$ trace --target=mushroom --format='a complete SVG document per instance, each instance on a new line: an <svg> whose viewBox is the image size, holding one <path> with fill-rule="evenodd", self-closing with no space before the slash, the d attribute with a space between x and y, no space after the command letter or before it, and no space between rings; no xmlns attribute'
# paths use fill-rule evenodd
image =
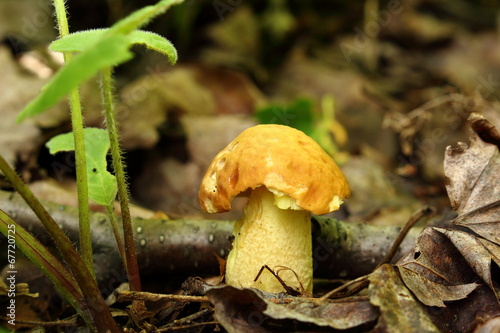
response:
<svg viewBox="0 0 500 333"><path fill-rule="evenodd" d="M312 258L311 214L325 214L339 209L343 199L350 195L349 185L342 172L332 159L316 142L299 130L284 125L258 125L245 130L214 158L202 181L199 192L199 202L204 211L211 213L230 211L232 199L239 194L251 191L249 199L244 209L242 218L236 222L233 233L234 239L232 248L227 257L225 277L227 284L239 287L251 287L274 293L286 291L283 286L270 270L277 272L286 285L300 291L302 286L307 292L312 292L313 263ZM270 269L261 271L266 264Z"/></svg>

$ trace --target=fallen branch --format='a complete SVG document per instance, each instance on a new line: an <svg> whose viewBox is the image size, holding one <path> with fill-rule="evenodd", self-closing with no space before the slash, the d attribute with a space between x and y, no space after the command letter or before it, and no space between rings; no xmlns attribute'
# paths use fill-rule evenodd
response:
<svg viewBox="0 0 500 333"><path fill-rule="evenodd" d="M137 253L141 278L156 277L164 279L171 274L177 276L198 276L219 275L219 265L214 254L224 258L231 246L228 239L232 232L234 221L200 220L150 220L137 218L132 221L135 234ZM332 218L312 217L314 277L319 278L353 278L370 273L383 258L398 235L401 227L385 226L373 226L364 224L343 222ZM101 213L91 213L91 227L96 276L102 291L108 294L112 292L118 283L125 281L126 277L107 216ZM18 195L10 192L0 191L0 208L37 237L43 243L48 245L53 244L39 221ZM78 215L77 208L46 202L45 207L67 234L72 241L78 242ZM400 247L394 259L397 260L411 248L420 230L412 230ZM6 239L1 237L0 246L4 247Z"/></svg>

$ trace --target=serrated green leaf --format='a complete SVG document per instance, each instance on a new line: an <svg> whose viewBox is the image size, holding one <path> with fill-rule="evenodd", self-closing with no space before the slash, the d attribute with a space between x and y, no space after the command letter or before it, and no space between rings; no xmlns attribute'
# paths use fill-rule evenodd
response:
<svg viewBox="0 0 500 333"><path fill-rule="evenodd" d="M76 56L57 72L49 83L45 85L40 94L23 109L17 119L17 122L22 121L25 117L39 114L54 105L65 96L73 89L96 74L101 70L108 67L115 66L132 58L132 53L128 50L130 43L129 39L125 36L121 35L103 37L92 47L86 49Z"/></svg>
<svg viewBox="0 0 500 333"><path fill-rule="evenodd" d="M111 204L116 196L117 188L116 177L107 171L107 162L106 157L110 147L109 137L107 131L97 128L85 128L84 131L87 166L89 193L89 197L98 204L106 206ZM62 151L71 151L75 150L74 138L72 132L55 136L45 144L52 155Z"/></svg>
<svg viewBox="0 0 500 333"><path fill-rule="evenodd" d="M50 50L58 52L80 52L96 43L96 41L104 36L110 29L98 29L94 30L89 30L73 33L55 41L49 46ZM141 44L150 49L154 50L167 56L171 64L175 64L177 60L177 52L172 43L163 37L155 33L146 31L137 30L130 33L128 36L130 43L129 45L136 44Z"/></svg>

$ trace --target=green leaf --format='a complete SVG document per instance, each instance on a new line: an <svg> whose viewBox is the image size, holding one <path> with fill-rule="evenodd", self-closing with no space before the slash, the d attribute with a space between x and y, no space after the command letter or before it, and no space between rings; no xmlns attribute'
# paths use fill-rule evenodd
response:
<svg viewBox="0 0 500 333"><path fill-rule="evenodd" d="M49 83L43 89L40 94L23 109L17 119L17 122L22 121L25 117L39 114L57 103L62 98L68 94L71 90L76 88L82 83L96 74L104 68L118 65L132 58L132 53L128 50L130 42L126 36L120 35L104 37L100 40L92 47L86 49L76 56L57 72Z"/></svg>
<svg viewBox="0 0 500 333"><path fill-rule="evenodd" d="M107 171L107 162L106 157L110 147L109 137L106 130L95 128L85 128L84 130L87 167L89 191L89 197L96 203L106 206L111 205L116 196L117 188L116 177ZM71 132L56 136L49 140L46 145L52 155L62 151L72 151L75 149L73 133Z"/></svg>
<svg viewBox="0 0 500 333"><path fill-rule="evenodd" d="M80 52L94 44L101 38L104 36L105 32L110 29L93 29L91 30L86 30L72 33L54 41L50 44L49 49L56 52Z"/></svg>
<svg viewBox="0 0 500 333"><path fill-rule="evenodd" d="M167 10L172 6L183 2L183 0L161 0L157 4L144 7L132 13L126 17L121 20L117 22L111 27L110 32L112 34L120 33L127 34L131 33L132 31L136 30L150 22L153 18L163 13Z"/></svg>
<svg viewBox="0 0 500 333"><path fill-rule="evenodd" d="M96 41L106 34L111 29L99 29L95 30L89 30L73 33L55 41L49 47L52 51L63 52L80 52L96 43ZM177 60L177 52L172 43L163 37L155 33L146 31L137 30L132 32L128 35L130 44L143 44L149 49L154 50L167 56L171 64L175 64Z"/></svg>
<svg viewBox="0 0 500 333"><path fill-rule="evenodd" d="M156 16L162 14L171 6L182 2L182 0L162 0L155 5L147 6L134 12L116 23L110 29L100 30L95 30L87 35L83 35L68 43L67 47L75 48L79 41L85 44L80 54L75 57L59 70L38 96L23 109L18 117L16 122L21 122L25 117L39 114L55 104L72 90L102 69L120 64L132 58L133 54L128 50L131 44L136 42L166 54L171 62L175 61L177 57L175 50L170 42L158 35L153 37L151 33L132 33L137 29L146 24ZM95 43L90 43L91 37L102 34L101 38L96 38ZM65 46L63 41L61 47Z"/></svg>
<svg viewBox="0 0 500 333"><path fill-rule="evenodd" d="M163 54L168 57L171 64L175 64L177 60L177 52L175 48L172 43L163 37L155 33L141 30L136 30L130 34L130 38L132 43L137 44L143 44L148 48Z"/></svg>

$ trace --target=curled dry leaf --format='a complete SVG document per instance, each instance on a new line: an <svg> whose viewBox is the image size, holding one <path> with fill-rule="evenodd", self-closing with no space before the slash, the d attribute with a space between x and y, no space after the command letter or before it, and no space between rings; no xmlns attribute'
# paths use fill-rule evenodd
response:
<svg viewBox="0 0 500 333"><path fill-rule="evenodd" d="M499 314L498 303L494 301L497 298L490 288L484 285L478 284L480 278L484 280L488 286L494 284L491 274L491 260L498 262L498 247L494 244L462 231L441 229L442 228L426 228L417 239L414 249L398 262L397 266L403 282L419 301L428 306L427 311L434 323L442 329L446 327L445 331L456 332L471 332L477 324L482 322ZM454 320L459 316L460 320ZM382 314L385 309L381 309Z"/></svg>
<svg viewBox="0 0 500 333"><path fill-rule="evenodd" d="M496 261L497 266L500 262L498 255L500 251L500 248L486 240L482 240L468 233L456 230L436 229L437 231L442 233L448 237L467 262L468 264L485 283L496 293L498 298L500 299L500 293L495 289L491 268L492 261Z"/></svg>
<svg viewBox="0 0 500 333"><path fill-rule="evenodd" d="M475 282L476 278L475 273L487 280L491 281L490 258L485 247L473 236L461 231L432 228L427 228L420 235L413 250L397 263L403 281L407 286L423 304L429 306L446 307L444 302L464 299L480 285Z"/></svg>
<svg viewBox="0 0 500 333"><path fill-rule="evenodd" d="M399 271L403 281L419 300L420 300L425 304L429 306L446 307L444 300L451 301L465 298L471 292L476 289L479 285L475 283L460 285L445 285L438 283L436 283L411 270L404 267L400 267Z"/></svg>
<svg viewBox="0 0 500 333"><path fill-rule="evenodd" d="M459 214L454 223L468 228L495 244L500 245L500 231L499 227L500 215L500 155L497 145L486 143L480 139L479 135L475 134L468 146L461 142L457 148L447 147L445 156L444 168L448 183L446 187L452 206ZM486 127L482 126L480 132L482 136L495 137L495 127ZM488 136L485 131L492 131Z"/></svg>
<svg viewBox="0 0 500 333"><path fill-rule="evenodd" d="M470 123L472 128L477 135L481 138L481 140L487 143L493 144L500 148L500 133L493 123L491 122L482 115L477 113L472 113L469 118Z"/></svg>
<svg viewBox="0 0 500 333"><path fill-rule="evenodd" d="M397 266L406 268L420 275L433 282L449 285L460 285L473 282L475 278L475 274L473 270L469 268L465 260L445 235L435 230L435 228L426 228L418 238L413 249L402 258L397 264Z"/></svg>
<svg viewBox="0 0 500 333"><path fill-rule="evenodd" d="M455 248L452 243L444 234L439 232L434 228L427 228L422 233L417 240L414 249L397 263L402 279L406 285L422 303L428 306L432 306L445 307L444 302L463 299L479 285L474 283L475 275L459 252Z"/></svg>
<svg viewBox="0 0 500 333"><path fill-rule="evenodd" d="M219 288L214 288L206 293L215 308L215 314L218 320L228 332L273 332L277 330L290 331L313 331L319 327L328 327L336 329L347 329L369 325L377 318L378 312L366 298L355 298L334 302L325 303L319 306L309 299L301 298L294 298L289 304L275 304L259 295L256 290L236 288L231 286L226 286Z"/></svg>

